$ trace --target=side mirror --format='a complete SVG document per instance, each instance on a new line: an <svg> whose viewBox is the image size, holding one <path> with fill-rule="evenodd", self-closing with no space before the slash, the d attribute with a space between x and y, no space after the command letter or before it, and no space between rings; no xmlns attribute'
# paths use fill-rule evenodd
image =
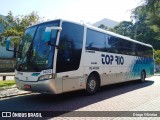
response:
<svg viewBox="0 0 160 120"><path fill-rule="evenodd" d="M7 38L6 43L6 49L7 51L11 51L15 52L16 50L14 48L16 45L18 41L19 38L20 40L20 37L18 36L11 36Z"/></svg>
<svg viewBox="0 0 160 120"><path fill-rule="evenodd" d="M58 31L56 30L61 31L63 29L60 27L46 27L45 32L45 42L48 47L48 45L52 45L53 44L49 44L51 43L51 34L53 30L54 30ZM57 46L55 45L53 45L53 46Z"/></svg>
<svg viewBox="0 0 160 120"><path fill-rule="evenodd" d="M11 51L10 48L10 38L8 37L6 41L6 49L7 51Z"/></svg>

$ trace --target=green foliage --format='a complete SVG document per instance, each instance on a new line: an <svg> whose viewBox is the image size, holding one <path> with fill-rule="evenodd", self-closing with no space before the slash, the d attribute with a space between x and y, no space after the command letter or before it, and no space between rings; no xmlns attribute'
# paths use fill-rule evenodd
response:
<svg viewBox="0 0 160 120"><path fill-rule="evenodd" d="M113 28L109 28L109 31L116 33L116 30Z"/></svg>
<svg viewBox="0 0 160 120"><path fill-rule="evenodd" d="M4 37L8 38L6 37L13 36L18 36L22 37L23 34L26 28L32 25L43 21L43 19L41 19L37 13L38 12L34 12L34 11L31 13L27 15L23 15L13 16L13 14L10 10L8 14L6 17L6 19L5 19L1 17L0 18L0 22L3 26L5 30L0 36L0 41L2 41L3 36ZM18 42L19 44L19 39L15 39L14 44L15 42L15 47L17 47ZM4 45L5 43L5 41L1 42L1 44Z"/></svg>
<svg viewBox="0 0 160 120"><path fill-rule="evenodd" d="M28 15L23 15L13 16L13 14L10 10L8 14L6 17L6 19L1 18L0 21L3 25L5 29L11 28L15 30L17 30L17 32L24 32L25 29L30 26L34 24L38 23L42 21L37 12L34 12L34 11Z"/></svg>
<svg viewBox="0 0 160 120"><path fill-rule="evenodd" d="M0 80L0 87L6 87L10 86L15 85L15 80L6 80L4 81Z"/></svg>
<svg viewBox="0 0 160 120"><path fill-rule="evenodd" d="M23 15L13 16L13 14L10 10L8 14L6 17L6 19L5 19L1 17L0 18L0 22L3 26L5 30L1 35L0 33L0 37L1 45L5 45L5 41L2 41L3 36L4 37L6 38L10 36L18 36L22 37L23 34L26 28L32 25L43 21L43 19L41 19L37 13L33 11L33 12L27 15ZM15 51L17 47L20 40L21 39L14 38L16 39L12 39L12 43L14 44L14 49ZM16 50L14 53L14 57L16 57Z"/></svg>
<svg viewBox="0 0 160 120"><path fill-rule="evenodd" d="M102 24L99 26L97 27L100 28L104 30L107 30L109 28L103 24Z"/></svg>
<svg viewBox="0 0 160 120"><path fill-rule="evenodd" d="M160 31L160 1L158 0L143 0L143 4L142 2L141 6L136 7L134 11L133 12L132 16L135 16L133 17L139 19L143 20L141 19L143 16L143 19L144 17L143 22L147 23L153 30L156 26L156 29L159 29ZM154 26L154 28L151 27Z"/></svg>
<svg viewBox="0 0 160 120"><path fill-rule="evenodd" d="M40 18L37 13L38 12L33 12L28 15L24 15L23 17L23 15L15 17L14 19L15 27L14 25L15 29L17 29L22 32L24 32L25 29L30 26L37 23L41 22L40 19Z"/></svg>
<svg viewBox="0 0 160 120"><path fill-rule="evenodd" d="M23 34L23 32L19 32L15 29L11 28L9 28L5 30L1 37L2 37L5 36L6 38L10 36L22 36ZM17 47L18 44L20 39L13 39L13 41L15 45L13 46ZM2 41L1 44L2 45L4 46L6 41ZM3 38L1 38L1 39L2 39Z"/></svg>
<svg viewBox="0 0 160 120"><path fill-rule="evenodd" d="M141 6L136 7L132 14L134 20L136 20L135 26L136 24L137 26L137 30L138 36L136 38L141 41L144 42L148 43L152 45L153 45L154 49L160 49L160 13L160 1L158 0L143 0L143 2Z"/></svg>
<svg viewBox="0 0 160 120"><path fill-rule="evenodd" d="M7 35L7 37L9 33L10 35L8 36L14 35L18 35L22 36L22 34L26 28L32 25L43 21L39 16L38 13L33 11L33 12L28 15L23 15L13 16L13 14L10 10L8 14L6 17L6 19L5 19L1 17L0 18L0 22L3 26L5 29L4 33L6 33L1 35Z"/></svg>
<svg viewBox="0 0 160 120"><path fill-rule="evenodd" d="M116 32L116 33L126 36L133 38L132 34L133 28L133 23L132 22L124 21L122 22L118 25L114 27L114 28Z"/></svg>
<svg viewBox="0 0 160 120"><path fill-rule="evenodd" d="M124 21L122 22L114 28L116 33L126 36L127 36L131 38L145 43L150 44L157 50L160 49L160 14L160 1L158 0L143 0L143 2L141 5L141 6L136 7L133 11L131 17L134 20L131 22Z"/></svg>
<svg viewBox="0 0 160 120"><path fill-rule="evenodd" d="M20 32L13 28L9 28L5 30L3 34L5 37L14 36L22 36L23 34L23 32Z"/></svg>
<svg viewBox="0 0 160 120"><path fill-rule="evenodd" d="M146 23L139 21L138 21L133 24L132 22L128 22L125 21L121 22L118 26L114 26L116 27L114 28L116 33L126 36L131 38L145 43L150 44L154 47L155 50L160 49L160 33L155 31L149 27Z"/></svg>
<svg viewBox="0 0 160 120"><path fill-rule="evenodd" d="M160 50L155 50L154 53L155 63L159 65L160 65Z"/></svg>

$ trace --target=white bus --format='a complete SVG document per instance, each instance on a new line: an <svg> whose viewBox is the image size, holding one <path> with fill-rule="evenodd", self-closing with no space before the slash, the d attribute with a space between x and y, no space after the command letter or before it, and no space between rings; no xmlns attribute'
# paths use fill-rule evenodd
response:
<svg viewBox="0 0 160 120"><path fill-rule="evenodd" d="M152 46L141 42L136 41L126 37L107 31L91 26L84 24L77 23L59 19L57 20L46 22L32 26L26 29L19 46L16 65L15 70L15 77L17 88L28 91L39 92L50 92L54 94L58 94L66 92L85 89L87 93L92 94L96 93L101 86L134 80L140 79L143 83L146 77L148 77L154 74L154 63L153 50ZM7 40L7 45L9 42Z"/></svg>

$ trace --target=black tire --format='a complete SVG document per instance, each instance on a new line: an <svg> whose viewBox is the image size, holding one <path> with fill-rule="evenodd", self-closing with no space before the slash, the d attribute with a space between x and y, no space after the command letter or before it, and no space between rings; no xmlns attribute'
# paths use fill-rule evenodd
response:
<svg viewBox="0 0 160 120"><path fill-rule="evenodd" d="M145 71L142 71L141 74L141 79L140 80L142 83L145 82L146 75Z"/></svg>
<svg viewBox="0 0 160 120"><path fill-rule="evenodd" d="M100 84L99 86L99 81L98 77L97 77L94 75L90 75L88 78L86 85L86 90L87 94L91 95L96 93L98 91Z"/></svg>

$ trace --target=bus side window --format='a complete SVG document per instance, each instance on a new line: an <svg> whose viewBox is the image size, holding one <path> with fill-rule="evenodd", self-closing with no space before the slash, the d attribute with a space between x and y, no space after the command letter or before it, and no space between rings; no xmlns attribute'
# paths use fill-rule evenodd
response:
<svg viewBox="0 0 160 120"><path fill-rule="evenodd" d="M61 58L65 61L68 62L72 61L72 55L73 57L72 48L73 50L72 46L72 42L70 41L61 41L61 45L59 50L61 51L61 56L62 54Z"/></svg>
<svg viewBox="0 0 160 120"><path fill-rule="evenodd" d="M83 26L72 23L67 22L63 22L62 25L62 30L60 35L59 46L59 47L57 55L57 61L56 66L57 64L56 71L57 73L76 70L79 68L81 56L82 51L83 39L83 34L84 34L83 30L84 30Z"/></svg>
<svg viewBox="0 0 160 120"><path fill-rule="evenodd" d="M109 52L114 53L118 53L118 39L116 37L112 36L108 39L108 44L111 46Z"/></svg>
<svg viewBox="0 0 160 120"><path fill-rule="evenodd" d="M100 32L89 29L87 29L86 45L86 47L87 50L101 51L105 52L106 50L106 43L105 34Z"/></svg>

